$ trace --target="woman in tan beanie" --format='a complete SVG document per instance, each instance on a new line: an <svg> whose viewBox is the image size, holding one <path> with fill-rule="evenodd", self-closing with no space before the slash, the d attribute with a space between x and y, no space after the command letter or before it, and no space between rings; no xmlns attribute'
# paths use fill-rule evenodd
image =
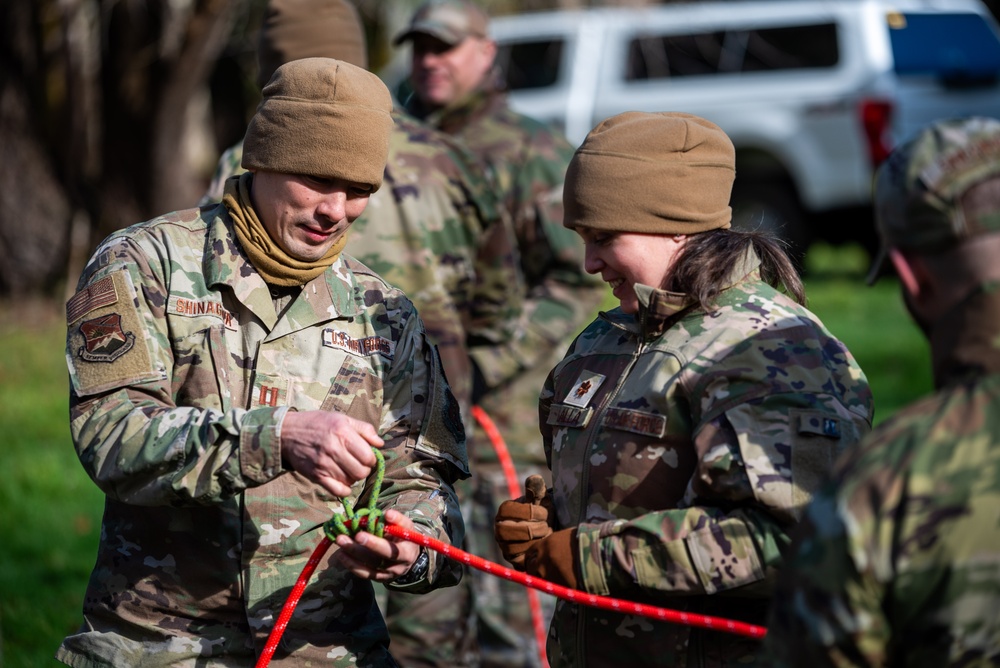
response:
<svg viewBox="0 0 1000 668"><path fill-rule="evenodd" d="M548 378L540 397L540 424L554 481L547 504L527 506L523 498L504 503L496 518L496 536L508 559L533 575L592 593L763 625L773 572L803 507L839 453L870 430L872 399L866 378L849 352L803 305L803 288L786 254L772 239L730 229L729 197L736 170L733 145L722 130L706 120L686 114L628 112L599 123L577 151L568 170L564 195L565 224L580 234L586 244L586 269L606 281L622 305L598 318L580 334ZM630 665L687 666L756 665L760 645L755 640L558 602L549 635L548 657L552 667Z"/></svg>

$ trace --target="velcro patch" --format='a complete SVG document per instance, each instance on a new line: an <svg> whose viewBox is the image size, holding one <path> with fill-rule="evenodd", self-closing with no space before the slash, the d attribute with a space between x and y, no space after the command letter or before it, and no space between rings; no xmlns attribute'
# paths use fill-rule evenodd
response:
<svg viewBox="0 0 1000 668"><path fill-rule="evenodd" d="M629 409L610 408L603 419L603 425L610 428L658 438L665 434L667 422L666 416Z"/></svg>
<svg viewBox="0 0 1000 668"><path fill-rule="evenodd" d="M127 271L120 271L92 283L75 295L68 306L67 358L69 363L71 380L78 395L84 396L122 387L133 383L158 379L163 376L153 366L139 312L131 296L134 292ZM70 313L77 314L75 320L70 320ZM88 318L79 320L84 313Z"/></svg>
<svg viewBox="0 0 1000 668"><path fill-rule="evenodd" d="M352 337L346 333L327 328L323 330L322 341L324 346L343 350L354 355L366 357L379 355L390 360L394 358L394 342L380 336L371 336L358 339Z"/></svg>
<svg viewBox="0 0 1000 668"><path fill-rule="evenodd" d="M281 406L288 405L288 397L289 383L288 379L261 375L257 375L255 380L250 399L250 408L256 408L266 406Z"/></svg>
<svg viewBox="0 0 1000 668"><path fill-rule="evenodd" d="M604 375L588 371L583 371L576 382L570 390L568 394L564 399L564 403L582 408L588 405L595 395L597 391L606 379Z"/></svg>
<svg viewBox="0 0 1000 668"><path fill-rule="evenodd" d="M170 296L167 307L167 313L188 317L209 316L220 319L226 328L232 330L236 329L234 316L221 302L209 299L191 299L175 296Z"/></svg>
<svg viewBox="0 0 1000 668"><path fill-rule="evenodd" d="M113 278L108 276L85 287L76 293L66 304L67 323L72 324L91 311L101 307L114 304L118 301L118 297Z"/></svg>
<svg viewBox="0 0 1000 668"><path fill-rule="evenodd" d="M841 439L842 433L840 419L827 413L817 412L808 412L802 411L799 416L798 430L800 434L810 434L823 436L834 439Z"/></svg>
<svg viewBox="0 0 1000 668"><path fill-rule="evenodd" d="M555 404L550 409L547 421L548 425L577 428L586 428L593 413L593 407L582 408L571 406L564 404Z"/></svg>

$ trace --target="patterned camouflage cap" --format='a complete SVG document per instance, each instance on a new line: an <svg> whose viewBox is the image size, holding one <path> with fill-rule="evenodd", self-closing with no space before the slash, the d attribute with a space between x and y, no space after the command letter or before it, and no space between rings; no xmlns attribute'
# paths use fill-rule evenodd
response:
<svg viewBox="0 0 1000 668"><path fill-rule="evenodd" d="M1000 120L982 117L942 120L925 128L913 139L895 150L876 174L874 198L876 223L881 246L867 279L869 285L877 280L891 248L927 253L939 252L978 234L1000 231Z"/></svg>
<svg viewBox="0 0 1000 668"><path fill-rule="evenodd" d="M394 38L393 45L397 46L417 34L426 34L436 38L450 45L455 45L469 36L486 37L488 33L488 17L484 10L473 3L462 0L428 0L415 11L407 28Z"/></svg>

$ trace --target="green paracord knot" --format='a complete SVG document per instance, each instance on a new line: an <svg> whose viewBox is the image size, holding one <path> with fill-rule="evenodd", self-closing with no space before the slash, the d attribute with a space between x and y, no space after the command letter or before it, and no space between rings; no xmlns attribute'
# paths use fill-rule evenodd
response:
<svg viewBox="0 0 1000 668"><path fill-rule="evenodd" d="M376 507L385 472L385 463L383 454L378 448L372 448L377 461L374 482L368 506L355 512L348 498L341 499L345 510L343 515L336 514L324 524L324 532L331 541L335 541L338 535L348 535L353 537L361 528L361 518L367 518L367 531L378 537L383 537L384 527L383 512Z"/></svg>

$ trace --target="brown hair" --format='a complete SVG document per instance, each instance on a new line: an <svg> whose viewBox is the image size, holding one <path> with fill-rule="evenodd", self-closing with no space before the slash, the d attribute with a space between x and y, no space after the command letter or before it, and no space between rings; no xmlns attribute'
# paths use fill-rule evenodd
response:
<svg viewBox="0 0 1000 668"><path fill-rule="evenodd" d="M801 305L805 305L805 292L801 279L783 245L782 241L764 232L730 229L713 230L690 236L675 263L664 289L686 294L695 300L699 308L707 311L712 309L716 296L730 284L732 268L737 265L751 246L761 261L760 270L762 280L787 294Z"/></svg>

